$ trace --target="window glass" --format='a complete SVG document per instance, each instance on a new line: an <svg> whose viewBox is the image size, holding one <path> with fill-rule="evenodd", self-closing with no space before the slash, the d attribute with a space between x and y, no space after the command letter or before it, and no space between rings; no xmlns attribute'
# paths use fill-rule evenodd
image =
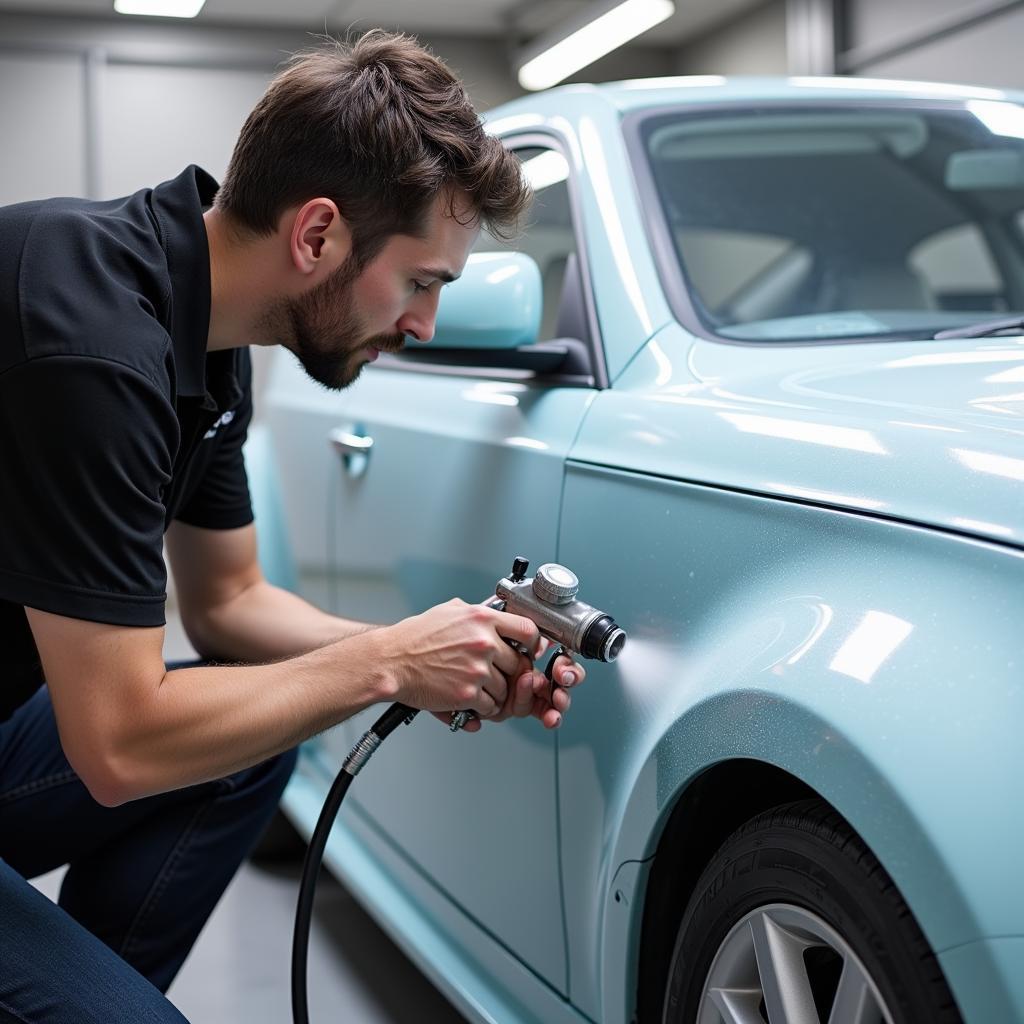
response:
<svg viewBox="0 0 1024 1024"><path fill-rule="evenodd" d="M847 336L931 337L937 331L981 321L994 311L1024 311L1024 249L1019 230L1024 202L1024 109L1010 103L990 104L982 109L919 109L893 104L810 109L777 107L728 113L660 113L645 120L641 132L658 199L692 306L707 329L727 337L760 340Z"/></svg>
<svg viewBox="0 0 1024 1024"><path fill-rule="evenodd" d="M943 309L978 309L996 311L1007 309L1002 280L987 244L978 226L972 223L945 229L920 242L910 253L909 262Z"/></svg>
<svg viewBox="0 0 1024 1024"><path fill-rule="evenodd" d="M568 187L568 163L558 151L537 147L515 150L522 164L524 174L533 186L534 198L518 236L508 242L482 231L473 251L517 251L533 257L540 270L543 300L541 323L538 341L547 341L557 337L559 315L565 290L567 271L575 267L575 244Z"/></svg>

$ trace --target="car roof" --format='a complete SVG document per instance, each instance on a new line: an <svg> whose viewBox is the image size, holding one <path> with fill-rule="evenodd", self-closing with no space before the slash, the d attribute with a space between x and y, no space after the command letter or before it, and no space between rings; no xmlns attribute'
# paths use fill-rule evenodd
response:
<svg viewBox="0 0 1024 1024"><path fill-rule="evenodd" d="M895 102L936 101L1005 101L1024 103L1023 91L956 84L849 77L800 76L768 77L703 75L640 79L595 85L588 84L560 86L513 100L488 113L487 120L528 112L546 111L562 97L572 96L575 102L615 108L624 114L637 110L692 104L729 104L770 101L819 102L823 101L888 100Z"/></svg>

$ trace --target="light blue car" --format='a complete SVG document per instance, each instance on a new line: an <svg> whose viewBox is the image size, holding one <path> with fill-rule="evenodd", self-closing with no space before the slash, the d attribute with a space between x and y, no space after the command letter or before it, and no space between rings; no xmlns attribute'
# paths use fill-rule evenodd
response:
<svg viewBox="0 0 1024 1024"><path fill-rule="evenodd" d="M519 157L538 194L529 226L512 246L483 237L461 280L444 291L435 341L380 359L345 393L322 391L286 352L272 365L263 423L247 448L266 574L342 616L390 623L453 597L483 601L517 556L567 565L581 578L580 598L612 614L630 637L618 662L590 665L562 729L549 733L529 719L456 736L425 715L395 735L356 782L327 850L328 864L470 1021L506 1024L1010 1024L1024 1020L1024 116L1023 97L987 89L849 79L727 80L696 78L555 89L496 109L487 122ZM380 708L307 744L283 806L307 836L343 757Z"/></svg>

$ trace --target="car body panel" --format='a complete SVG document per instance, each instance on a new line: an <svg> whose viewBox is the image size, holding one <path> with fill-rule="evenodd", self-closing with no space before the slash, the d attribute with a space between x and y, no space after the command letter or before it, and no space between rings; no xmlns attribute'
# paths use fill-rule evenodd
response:
<svg viewBox="0 0 1024 1024"><path fill-rule="evenodd" d="M587 264L608 376L613 381L646 340L673 317L657 281L657 271L645 238L645 229L625 146L619 130L619 113L609 102L595 102L589 92L564 91L556 114L534 114L528 100L509 105L521 111L496 120L489 126L512 143L517 136L549 131L559 141L570 166L577 219L582 229Z"/></svg>
<svg viewBox="0 0 1024 1024"><path fill-rule="evenodd" d="M676 324L664 329L639 353L613 389L604 392L592 410L572 457L588 462L900 518L1024 545L1024 503L1019 499L1024 473L1024 338L1001 338L939 342L876 342L821 345L723 344L697 339Z"/></svg>
<svg viewBox="0 0 1024 1024"><path fill-rule="evenodd" d="M654 855L661 829L685 785L721 760L750 757L783 768L839 808L890 872L936 950L987 935L1011 934L1024 918L1024 888L1012 886L1024 837L1024 821L992 809L1012 806L1024 759L1016 734L1024 713L1024 677L1000 643L1024 614L1024 552L844 513L572 463L568 472L558 557L577 571L591 601L615 609L630 641L617 663L590 669L589 700L579 700L559 736L559 777L565 896L573 1002L597 1020L609 1019L599 993L615 972L602 947L623 945L607 931L637 922L610 904L614 873L625 863ZM629 530L594 513L604 507L630 510Z"/></svg>
<svg viewBox="0 0 1024 1024"><path fill-rule="evenodd" d="M588 1020L499 943L491 934L424 876L415 863L378 832L358 808L346 804L326 846L324 861L329 870L343 881L389 935L430 978L468 1020L482 1024L583 1024ZM315 826L332 773L324 767L314 748L304 748L289 786L283 807L300 832L308 838Z"/></svg>
<svg viewBox="0 0 1024 1024"><path fill-rule="evenodd" d="M344 394L323 404L315 432L324 438L335 427L374 439L365 467L354 474L338 459L324 501L337 525L326 560L331 610L348 618L391 623L457 596L474 603L493 596L497 572L508 571L514 554L554 550L565 458L594 392L584 388L541 388L513 382L477 381L397 370L370 370ZM504 907L496 936L561 990L566 987L564 935L545 921L546 909L559 904L555 794L554 738L531 722L514 722L481 738L448 732L425 714L401 733L402 758L379 758L350 797L394 843L418 843L420 868L479 920L491 920ZM287 353L274 369L269 425L278 442L288 503L305 504L302 436L289 426L316 400L316 388ZM372 708L315 741L339 761L380 712ZM490 866L517 847L521 851L496 885ZM479 834L473 844L450 844L469 819ZM505 907L509 891L518 892L515 915ZM429 763L429 774L411 769Z"/></svg>
<svg viewBox="0 0 1024 1024"><path fill-rule="evenodd" d="M1024 935L977 941L940 953L937 959L957 996L958 1006L965 1020L984 1022L1018 1022L1022 1019L1021 1008L1024 1003Z"/></svg>

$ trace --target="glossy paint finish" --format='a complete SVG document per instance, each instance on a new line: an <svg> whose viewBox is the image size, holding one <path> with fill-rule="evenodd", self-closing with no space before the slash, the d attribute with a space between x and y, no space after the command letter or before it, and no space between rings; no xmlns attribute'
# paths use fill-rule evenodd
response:
<svg viewBox="0 0 1024 1024"><path fill-rule="evenodd" d="M251 445L250 471L278 482L258 485L264 527L278 538L260 556L305 593L343 614L391 622L453 595L480 600L515 553L576 569L588 601L612 611L631 636L623 659L595 666L556 737L517 722L465 743L425 719L393 741L362 776L328 850L329 862L472 1020L628 1023L636 1006L636 962L650 870L666 820L693 780L732 758L773 765L822 795L851 822L890 872L940 958L967 1024L1024 1018L1024 892L1017 874L1024 833L1016 790L1022 774L1024 563L1023 339L815 344L728 343L695 338L672 319L651 257L620 130L622 116L647 106L851 98L1005 99L1003 92L913 83L888 89L865 80L689 81L567 88L525 98L491 115L491 129L509 140L548 134L566 154L611 388L600 391L439 369L419 373L376 366L343 395L324 395L285 355L274 364L268 405L272 444ZM311 743L284 806L308 833L333 772L365 720ZM361 476L327 449L325 435L336 426L375 438Z"/></svg>
<svg viewBox="0 0 1024 1024"><path fill-rule="evenodd" d="M609 377L614 379L648 338L673 318L660 287L648 287L658 276L647 242L639 205L632 184L632 174L620 129L620 113L606 94L591 87L565 87L543 97L534 95L508 104L489 118L489 128L513 145L519 133L548 133L560 143L570 167L572 190L585 237L587 261Z"/></svg>
<svg viewBox="0 0 1024 1024"><path fill-rule="evenodd" d="M536 342L541 318L541 280L539 268L532 258L522 253L482 252L471 254L460 278L444 287L438 305L436 332L446 345L460 348L505 349ZM413 347L418 343L410 338L406 346Z"/></svg>
<svg viewBox="0 0 1024 1024"><path fill-rule="evenodd" d="M283 354L274 371L268 419L278 450L285 501L292 520L310 531L299 550L299 577L315 581L326 569L328 601L335 612L361 620L391 623L457 596L469 602L487 599L517 553L543 555L554 550L564 462L593 393L583 388L541 388L524 383L487 381L373 368L343 395L317 397L292 357ZM560 903L555 792L554 737L528 722L515 722L486 736L453 735L427 715L401 733L402 758L377 758L349 799L372 810L379 831L404 848L416 844L420 869L478 920L490 921L492 933L560 991L565 991L566 948L561 927L551 927L550 912ZM307 481L311 460L302 457L336 426L374 439L365 472L353 476L338 459L323 484ZM380 712L369 710L318 741L338 763ZM336 526L329 542L308 499L312 494ZM451 841L465 829L470 807L476 837L472 843ZM490 865L503 862L501 886L496 886ZM515 892L515 913L508 914L508 893ZM322 547L305 546L320 530ZM510 849L519 851L512 863L504 864ZM430 764L429 773L412 767Z"/></svg>
<svg viewBox="0 0 1024 1024"><path fill-rule="evenodd" d="M1013 883L1024 827L1011 809L1024 758L1016 736L1024 699L1019 653L1006 644L1024 610L1024 552L845 513L571 462L568 472L559 547L559 559L575 568L595 603L615 609L631 639L619 663L593 668L588 699L577 702L559 737L559 780L565 885L573 1001L596 1020L623 1020L632 999L625 974L614 972L603 950L635 947L642 892L615 904L621 866L653 856L664 821L687 784L709 767L729 758L752 758L787 770L839 808L890 871L932 943L939 950L985 935L1014 934L1024 917L1024 891ZM594 513L603 507L619 510L613 518Z"/></svg>
<svg viewBox="0 0 1024 1024"><path fill-rule="evenodd" d="M593 408L573 454L577 460L908 520L1003 541L1024 542L1024 338L959 341L907 341L811 345L731 344L696 339L674 323L655 336Z"/></svg>

